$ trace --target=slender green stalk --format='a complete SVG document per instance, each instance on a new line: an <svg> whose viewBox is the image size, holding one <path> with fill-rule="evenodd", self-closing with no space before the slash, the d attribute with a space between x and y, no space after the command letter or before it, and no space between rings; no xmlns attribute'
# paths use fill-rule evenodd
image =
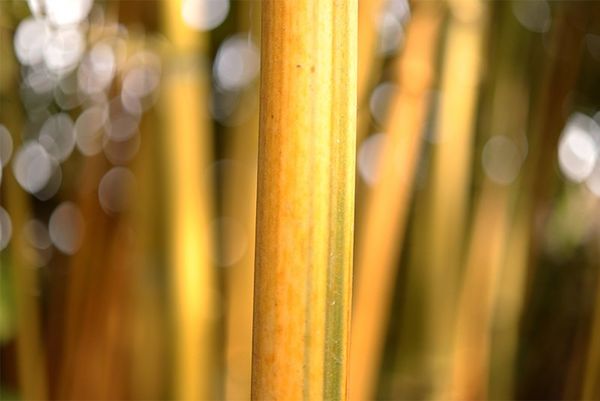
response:
<svg viewBox="0 0 600 401"><path fill-rule="evenodd" d="M262 3L262 60L255 293L252 398L256 400L276 399L281 400L342 400L346 398L346 380L350 307L354 205L354 184L357 86L357 0L317 1L267 0Z"/></svg>

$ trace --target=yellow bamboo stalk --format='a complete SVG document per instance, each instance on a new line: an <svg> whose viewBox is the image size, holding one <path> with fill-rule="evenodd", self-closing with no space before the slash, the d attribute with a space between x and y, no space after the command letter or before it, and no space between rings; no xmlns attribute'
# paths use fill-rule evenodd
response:
<svg viewBox="0 0 600 401"><path fill-rule="evenodd" d="M436 393L443 390L448 373L452 345L451 336L454 324L454 310L456 302L456 279L459 275L467 216L467 204L471 173L471 158L475 111L480 73L480 54L484 29L484 5L477 0L450 1L451 14L447 27L444 59L441 76L440 97L440 112L436 125L437 144L434 150L432 169L430 218L428 228L430 235L430 247L428 251L429 299L427 303L430 317L427 340L431 359L434 397L443 399L445 395Z"/></svg>
<svg viewBox="0 0 600 401"><path fill-rule="evenodd" d="M409 203L427 113L428 95L434 76L434 60L438 29L442 18L437 4L424 4L417 7L409 27L406 45L403 55L396 67L400 88L393 100L385 131L387 135L378 167L379 174L377 182L370 192L364 217L360 226L360 242L357 251L357 262L356 267L358 276L354 306L349 391L350 400L364 400L373 398L381 357L396 272L395 265L401 248Z"/></svg>
<svg viewBox="0 0 600 401"><path fill-rule="evenodd" d="M262 3L262 66L259 158L252 394L254 400L345 399L350 308L353 231L357 77L357 0L317 1L267 0Z"/></svg>
<svg viewBox="0 0 600 401"><path fill-rule="evenodd" d="M167 218L170 243L170 260L172 272L172 294L174 298L175 343L174 348L174 395L176 399L191 400L216 398L217 377L215 331L218 311L217 310L214 266L212 262L211 213L212 205L210 180L205 171L210 160L211 150L211 131L207 105L209 92L203 64L197 58L204 54L207 44L205 36L186 26L182 18L182 1L164 1L165 33L171 44L166 59L170 62L166 67L161 97L165 121L165 135L164 140L167 164L168 202Z"/></svg>

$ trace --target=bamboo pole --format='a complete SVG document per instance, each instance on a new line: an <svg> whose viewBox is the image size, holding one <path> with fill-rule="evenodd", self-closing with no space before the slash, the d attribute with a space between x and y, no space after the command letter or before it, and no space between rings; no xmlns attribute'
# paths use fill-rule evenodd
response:
<svg viewBox="0 0 600 401"><path fill-rule="evenodd" d="M484 313L477 322L480 336L486 336L478 342L490 349L478 351L483 359L473 362L486 367L478 374L472 374L468 352L458 349L455 358L457 369L454 376L464 385L454 389L463 395L471 391L469 382L460 378L468 376L481 383L472 385L472 389L479 388L480 396L489 399L511 399L515 397L513 380L517 353L519 330L529 250L529 228L526 221L530 212L529 184L526 179L528 172L521 168L520 179L511 185L510 198L504 194L504 202L486 206L506 209L492 211L488 214L503 214L508 221L486 228L487 234L502 228L506 233L491 233L500 236L505 249L494 257L488 248L487 263L480 267L468 266L471 270L488 270L478 277L485 282L472 284L471 288L464 287L464 291L478 292L481 286L491 285L492 305L482 309ZM524 61L532 50L530 34L525 32L515 19L510 4L503 4L496 8L499 24L495 49L489 50L499 55L500 62L489 68L496 70L490 74L493 81L490 85L490 98L487 102L490 110L489 134L502 133L511 137L516 143L526 137L518 138L527 133L530 96ZM489 242L472 232L470 253L477 252L476 247L489 248ZM475 309L475 305L469 305L466 293L459 314L469 315ZM467 338L459 339L458 347L476 347L477 341L469 344ZM467 271L466 275L477 275L475 271ZM474 222L473 227L483 223ZM475 293L470 296L480 298ZM467 317L462 316L463 324ZM522 156L527 157L526 151Z"/></svg>
<svg viewBox="0 0 600 401"><path fill-rule="evenodd" d="M520 194L512 226L507 226L506 217L508 189L492 191L487 185L483 187L484 196L488 198L488 208L482 205L475 222L465 275L465 286L462 292L458 318L452 392L456 399L514 398L510 374L516 360L517 346L517 335L526 292L525 279L528 274L531 278L532 270L526 266L530 252L531 235L540 218L532 202L535 192ZM532 144L526 171L519 187L530 191L542 182L537 176L541 172L547 173L547 161L542 163L543 157L554 157L558 135L564 124L564 113L560 112L566 104L555 100L565 98L574 85L580 59L580 31L569 28L567 12L583 17L582 9L575 6L571 10L567 6L559 13L554 24L550 42L564 57L543 66L538 105L530 139ZM512 88L505 94L505 100L497 105L495 124L508 131L515 132L525 127L527 98L523 84L518 79L511 84L504 82L499 88ZM495 350L500 357L496 374L504 382L492 389L501 392L490 394L487 388L491 349ZM492 347L490 330L492 323L505 325L497 336ZM508 105L521 112L508 118L505 113ZM512 80L519 75L512 66L506 74ZM540 143L554 143L544 151ZM492 322L492 312L497 313L496 322ZM479 214L487 210L487 219ZM505 285L500 287L500 273ZM533 224L528 219L535 217L537 221ZM499 247L506 247L502 255Z"/></svg>
<svg viewBox="0 0 600 401"><path fill-rule="evenodd" d="M233 168L227 170L223 185L223 215L227 218L233 218L241 229L242 240L237 236L223 237L223 248L229 249L241 246L246 246L245 254L235 264L226 267L225 278L226 292L225 311L226 321L225 398L232 401L250 400L251 386L253 297L254 287L254 258L256 231L256 179L257 169L259 114L258 104L259 88L258 83L252 83L248 88L244 88L239 95L242 100L240 107L252 114L246 121L228 130L228 140L226 144L226 158L233 161ZM237 31L248 32L249 40L260 38L260 13L261 3L257 1L244 1L237 4Z"/></svg>
<svg viewBox="0 0 600 401"><path fill-rule="evenodd" d="M432 164L432 174L428 230L430 237L427 266L429 286L428 313L430 317L427 340L433 379L433 398L444 399L447 395L442 394L448 373L452 344L451 335L454 325L454 312L459 273L462 260L462 249L466 229L471 171L471 156L474 133L474 121L480 74L480 55L485 22L484 14L485 6L478 0L450 1L451 14L447 26L444 61L441 74L440 97L440 113L436 123L436 141Z"/></svg>
<svg viewBox="0 0 600 401"><path fill-rule="evenodd" d="M132 299L130 312L131 336L131 369L130 398L138 400L161 399L167 398L168 375L167 360L168 308L164 301L165 286L161 278L166 276L163 271L166 264L166 236L162 229L164 223L161 213L157 215L156 210L164 210L164 183L161 179L161 171L164 164L159 156L157 113L153 110L141 120L140 132L144 135L139 154L132 166L132 170L137 176L136 207L131 214L132 223L136 233L136 239L132 257L133 261ZM156 185L157 177L162 185Z"/></svg>
<svg viewBox="0 0 600 401"><path fill-rule="evenodd" d="M453 368L448 391L452 398L457 400L470 399L487 399L487 385L489 369L489 357L491 341L491 330L493 307L498 285L497 283L506 249L509 215L510 211L508 205L510 191L508 187L502 187L490 182L486 182L480 196L474 221L466 263L464 284L459 301L456 328L456 343L453 358Z"/></svg>
<svg viewBox="0 0 600 401"><path fill-rule="evenodd" d="M520 323L522 315L529 252L530 232L527 222L527 217L530 212L527 200L517 202L515 215L508 229L506 248L497 290L494 309L494 324L498 329L491 345L490 355L491 361L490 374L494 379L490 384L487 397L491 399L512 399L516 397L514 390L514 379L517 357Z"/></svg>
<svg viewBox="0 0 600 401"><path fill-rule="evenodd" d="M353 229L357 70L357 0L317 1L267 0L262 3L262 63L259 155L252 396L254 400L345 399L350 308Z"/></svg>
<svg viewBox="0 0 600 401"><path fill-rule="evenodd" d="M590 338L587 351L581 396L585 400L600 399L600 384L597 379L600 372L600 275L596 276L596 296L593 315L591 319ZM600 248L600 235L597 230L593 240L595 244L590 256L594 257L596 267L598 267L598 262L600 255L598 251Z"/></svg>
<svg viewBox="0 0 600 401"><path fill-rule="evenodd" d="M417 162L419 157L428 105L428 95L434 76L434 61L438 30L441 20L441 13L436 5L423 4L417 7L408 29L406 48L396 67L400 88L394 99L385 131L387 137L378 168L380 175L368 198L365 214L360 226L360 242L357 251L357 263L356 268L358 276L353 316L354 327L351 340L350 400L364 400L373 397L382 352L396 271L395 267L402 244Z"/></svg>
<svg viewBox="0 0 600 401"><path fill-rule="evenodd" d="M379 36L378 25L380 21L380 16L387 0L363 0L359 1L358 10L358 55L359 59L358 64L358 101L360 106L365 101L374 78L374 71L378 65L381 58L377 53L377 41Z"/></svg>
<svg viewBox="0 0 600 401"><path fill-rule="evenodd" d="M224 201L224 216L234 219L241 229L246 250L240 260L234 264L226 267L227 292L226 313L226 379L225 388L227 400L243 400L250 399L251 381L253 292L255 236L256 228L256 184L258 135L258 109L248 122L235 129L236 143L232 144L231 155L235 164L230 176L226 178ZM240 246L238 235L223 239L225 248Z"/></svg>
<svg viewBox="0 0 600 401"><path fill-rule="evenodd" d="M479 194L466 252L464 278L457 311L457 324L453 358L453 372L448 391L456 399L487 399L492 398L509 399L515 397L510 391L518 329L519 307L522 297L528 242L525 220L526 205L522 204L527 197L522 195L515 206L516 189L525 187L521 180L508 184L496 184L484 176L482 189ZM516 144L527 128L528 103L529 99L522 60L528 49L528 42L514 19L510 5L504 4L497 8L496 18L501 21L495 47L492 51L499 56L499 62L492 66L487 107L488 121L483 123L484 139L500 133L510 138Z"/></svg>
<svg viewBox="0 0 600 401"><path fill-rule="evenodd" d="M211 232L212 187L208 176L205 172L211 157L211 131L207 105L209 91L201 56L206 53L207 45L206 36L191 29L182 20L182 1L164 1L165 33L171 44L167 56L170 63L166 68L161 98L165 121L165 135L164 140L167 168L166 179L168 184L167 205L168 234L170 239L170 263L172 271L172 294L174 301L175 344L174 349L174 395L176 399L191 400L217 398L218 374L216 366L216 325L218 313L216 299L215 276L212 254L213 248Z"/></svg>

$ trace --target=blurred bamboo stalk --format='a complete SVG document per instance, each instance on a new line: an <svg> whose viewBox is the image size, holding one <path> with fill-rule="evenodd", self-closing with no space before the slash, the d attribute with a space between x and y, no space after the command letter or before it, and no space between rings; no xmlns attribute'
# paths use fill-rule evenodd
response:
<svg viewBox="0 0 600 401"><path fill-rule="evenodd" d="M532 276L532 269L527 270L527 263L530 259L530 236L535 223L528 220L527 216L533 216L532 199L536 192L523 191L518 195L514 217L510 226L500 228L494 225L494 219L486 223L475 221L470 254L468 258L456 337L456 348L453 392L456 397L465 399L482 398L513 398L517 396L512 378L516 363L518 333L526 291L526 275ZM541 164L540 156L554 157L554 148L565 118L562 101L573 87L578 69L578 30L570 28L566 17L576 9L562 6L548 43L563 56L545 63L538 98L539 103L533 124L528 164L519 187L529 191L536 186L535 177L542 171L547 172L547 162ZM504 106L498 105L495 125L513 133L523 130L526 125L527 96L518 96L525 93L525 84L506 82L500 88L506 89L497 96L504 100ZM496 192L489 201L488 214L501 213L497 203L508 194L500 195ZM498 254L493 258L494 245L507 247L503 256ZM511 113L510 120L504 114L507 107L521 111L520 115ZM555 143L543 152L539 141ZM508 76L516 77L514 63L510 63ZM492 323L499 333L492 344ZM486 388L493 372L494 376L490 390ZM518 41L514 38L505 42L509 45ZM478 224L486 226L476 232ZM490 361L490 355L498 358ZM476 257L485 258L475 262ZM511 207L507 204L502 208L506 209Z"/></svg>
<svg viewBox="0 0 600 401"><path fill-rule="evenodd" d="M368 105L369 97L374 85L382 74L382 69L383 57L378 53L378 49L380 40L380 26L385 7L391 0L370 0L366 1L359 1L358 8L358 94L357 135L357 143L361 143L363 139L367 137L372 121ZM357 194L357 211L361 212L360 201L363 197L363 192L368 192L361 185L359 180L356 190Z"/></svg>
<svg viewBox="0 0 600 401"><path fill-rule="evenodd" d="M244 400L250 398L251 384L252 344L252 313L254 286L254 260L256 221L256 182L258 143L258 108L248 122L234 129L235 143L232 142L229 156L235 163L230 174L226 179L223 210L225 218L232 218L242 229L243 239L236 235L223 238L225 250L241 246L246 247L246 251L240 260L227 268L226 275L227 284L226 319L226 400Z"/></svg>
<svg viewBox="0 0 600 401"><path fill-rule="evenodd" d="M167 216L172 274L172 295L174 299L174 398L185 400L212 399L217 397L218 380L216 334L218 309L213 261L213 245L211 221L212 199L211 181L206 171L211 159L212 144L210 119L208 115L209 88L202 57L206 55L208 45L205 34L196 32L182 21L182 0L163 2L165 34L172 44L166 57L170 62L166 69L161 97L165 120L164 135L167 169Z"/></svg>
<svg viewBox="0 0 600 401"><path fill-rule="evenodd" d="M600 373L600 275L596 273L596 297L594 309L595 313L592 319L585 371L585 376L583 382L583 388L581 396L583 400L591 400L600 398L600 384L598 380ZM592 252L596 262L595 264L597 268L599 265L598 261L600 256L600 232L596 229L594 241L596 245Z"/></svg>
<svg viewBox="0 0 600 401"><path fill-rule="evenodd" d="M484 367L478 377L471 367L467 368L469 353L464 348L455 350L455 365L463 372L454 371L458 387L463 377L470 376L476 383L471 384L480 391L479 396L488 399L514 399L514 377L529 252L529 228L526 217L531 213L528 192L527 172L521 164L519 178L503 191L504 201L488 205L497 209L489 215L503 214L507 222L500 222L495 226L488 226L485 232L500 236L505 250L494 255L491 248L487 250L489 242L475 233L478 224L485 224L475 221L473 225L467 259L472 261L478 251L485 259L478 268L467 264L467 281L471 280L471 287L464 286L462 295L463 299L459 313L464 324L478 324L479 336L486 336L479 341L480 346L485 345L488 349L479 351L480 361L473 361ZM503 135L509 138L518 148L524 163L527 159L527 138L530 97L524 62L531 50L531 33L525 31L515 18L511 4L507 3L496 6L499 25L497 44L491 51L498 55L499 62L489 68L493 70L491 77L489 105L489 123L483 128L488 131L487 140L493 135ZM479 308L483 313L477 323L472 319L468 322L468 313L474 313L478 306L469 304L468 297L488 300L492 304ZM468 339L458 336L456 346L476 348L477 342L469 344ZM491 286L491 298L475 295L484 287ZM462 381L462 387L455 389L462 394L469 394L468 381ZM484 178L484 191L491 191L488 179ZM480 202L484 202L486 194L482 193ZM477 284L474 276L484 281ZM505 168L511 168L507 159ZM479 275L475 269L483 270Z"/></svg>
<svg viewBox="0 0 600 401"><path fill-rule="evenodd" d="M573 94L578 86L580 74L586 58L585 33L587 28L596 24L600 15L591 11L588 3L572 2L558 2L555 7L552 26L542 62L534 113L535 117L531 129L529 170L525 186L529 191L528 207L530 211L527 222L530 235L529 260L541 260L543 231L548 225L548 218L552 211L551 200L555 195L558 183L555 172L547 167L556 163L556 150L559 145L559 139L568 117L567 112L573 109L575 98ZM540 266L532 263L528 268L524 297L521 307L527 314L526 308L531 306L534 293L534 287ZM520 377L515 389L522 392L524 378ZM573 377L573 372L580 368L580 363L573 365L567 375ZM564 396L572 398L570 391L579 393L580 387L572 390L566 389ZM520 363L527 365L528 361L523 358ZM585 387L585 376L581 381ZM522 398L523 392L516 395Z"/></svg>
<svg viewBox="0 0 600 401"><path fill-rule="evenodd" d="M24 255L31 255L35 250L30 248L26 242L22 229L27 220L28 210L28 203L25 195L16 183L11 175L6 174L3 178L6 191L6 208L12 219L13 228L12 243L10 250L10 260L12 284L15 296L17 331L17 347L19 383L22 398L29 400L47 400L46 354L43 346L38 298L39 293L37 273L36 269L27 262Z"/></svg>
<svg viewBox="0 0 600 401"><path fill-rule="evenodd" d="M400 88L391 101L391 108L385 131L387 135L377 169L379 176L368 197L365 214L360 226L360 242L357 251L356 271L358 275L353 315L353 327L351 341L349 395L351 400L364 400L373 398L382 354L396 273L397 258L401 250L416 168L420 153L429 99L429 94L435 73L435 51L442 14L436 4L418 4L415 9L408 30L405 52L397 62L396 73Z"/></svg>
<svg viewBox="0 0 600 401"><path fill-rule="evenodd" d="M82 241L82 247L65 262L69 273L62 287L52 288L52 303L49 309L50 333L59 333L49 350L56 349L56 358L59 362L55 380L52 387L52 398L63 399L80 399L98 395L104 376L100 374L103 366L97 359L104 357L96 351L104 333L103 328L105 316L90 315L89 310L103 307L105 293L98 299L98 293L103 289L97 284L98 272L102 270L102 277L106 277L105 272L108 262L103 250L108 247L108 224L106 218L99 209L94 192L94 183L99 182L102 172L105 167L105 162L99 158L86 159L80 169L80 184L75 195L78 201L78 207L85 219L86 226L94 227L95 242ZM90 375L89 368L84 370L82 367L93 359L94 374ZM91 343L95 346L92 353L88 348ZM98 258L101 253L103 258Z"/></svg>
<svg viewBox="0 0 600 401"><path fill-rule="evenodd" d="M444 47L445 56L442 65L440 93L440 113L436 123L435 138L436 144L433 157L429 220L430 245L428 250L429 298L429 317L428 338L434 399L447 399L448 395L444 394L445 381L448 376L452 343L452 334L454 323L457 285L462 259L462 253L466 227L471 175L472 144L475 133L475 116L480 76L480 61L485 22L486 5L478 0L449 1L450 11Z"/></svg>
<svg viewBox="0 0 600 401"><path fill-rule="evenodd" d="M126 397L128 386L126 374L126 342L130 327L128 312L120 306L128 300L130 279L129 270L122 267L129 265L127 250L130 243L126 241L127 223L123 217L111 218L102 211L98 202L96 187L107 167L105 158L96 157L84 159L77 179L78 183L73 197L77 199L77 207L81 212L85 226L81 248L73 255L63 256L68 273L64 282L49 289L52 294L49 310L49 332L55 335L49 350L56 360L58 365L51 382L52 398L69 400L86 399L116 399ZM92 232L94 236L94 241L85 240Z"/></svg>
<svg viewBox="0 0 600 401"><path fill-rule="evenodd" d="M227 267L225 272L226 288L225 314L226 318L226 356L225 399L230 400L249 400L251 392L252 348L252 323L254 284L254 263L256 231L256 205L259 113L258 106L258 85L254 83L240 93L240 108L251 113L246 121L228 130L229 138L226 144L226 159L232 161L232 168L226 170L223 198L223 214L226 219L232 218L241 231L242 238L238 235L223 235L222 239L224 251L243 246L246 250L240 260ZM237 31L249 33L249 42L260 37L260 17L261 1L243 1L238 3L238 18Z"/></svg>
<svg viewBox="0 0 600 401"><path fill-rule="evenodd" d="M135 249L133 253L134 279L132 283L132 300L130 310L132 348L131 353L131 398L138 400L161 399L168 398L167 362L168 309L164 302L166 289L162 280L170 275L164 273L167 255L165 234L161 228L165 226L160 215L156 215L156 210L165 210L163 190L164 178L161 173L164 164L159 156L160 131L156 112L152 112L141 121L140 132L144 133L144 139L141 144L140 152L132 168L137 178L136 207L132 213L132 221L136 234ZM156 185L157 181L163 185Z"/></svg>
<svg viewBox="0 0 600 401"><path fill-rule="evenodd" d="M279 399L342 400L346 398L346 378L351 295L357 83L357 0L317 1L267 0L262 3L262 65L258 184L257 245L255 285L252 398L256 400Z"/></svg>
<svg viewBox="0 0 600 401"><path fill-rule="evenodd" d="M453 365L450 388L446 394L450 394L452 399L461 400L467 399L478 400L487 400L487 386L489 370L489 355L491 340L491 330L494 299L498 289L498 278L505 254L510 210L508 206L510 192L508 188L486 181L482 190L475 215L466 260L464 283L460 295L457 311L456 333L455 338L456 345L453 355Z"/></svg>
<svg viewBox="0 0 600 401"><path fill-rule="evenodd" d="M369 0L367 1L361 0L358 5L358 101L360 106L364 102L375 77L374 71L376 66L381 59L377 54L377 48L379 32L378 28L382 11L385 5L390 0Z"/></svg>
<svg viewBox="0 0 600 401"><path fill-rule="evenodd" d="M27 255L33 255L36 251L27 243L23 228L25 224L30 217L31 207L28 197L17 183L12 173L7 170L3 173L2 182L2 198L12 221L12 238L7 259L10 264L10 270L8 274L12 281L16 316L17 366L21 398L25 400L48 400L48 389L46 365L46 352L42 339L41 312L39 306L39 286L37 269L28 262ZM20 111L16 108L18 95L11 95L13 101L7 102L2 99L1 116L1 121L13 134L13 141L15 146L19 146L21 141L19 133L22 125L20 118ZM3 33L1 39L3 44L7 37ZM1 62L10 63L7 58ZM0 265L3 271L6 267ZM15 94L18 89L14 88Z"/></svg>
<svg viewBox="0 0 600 401"><path fill-rule="evenodd" d="M490 383L487 397L491 399L512 399L516 397L514 390L515 385L514 379L517 357L519 334L526 285L527 267L529 254L530 232L527 222L527 217L530 212L527 204L523 202L517 202L515 213L507 231L507 241L501 268L501 272L495 297L494 322L496 334L490 347L491 356L490 377L494 378Z"/></svg>

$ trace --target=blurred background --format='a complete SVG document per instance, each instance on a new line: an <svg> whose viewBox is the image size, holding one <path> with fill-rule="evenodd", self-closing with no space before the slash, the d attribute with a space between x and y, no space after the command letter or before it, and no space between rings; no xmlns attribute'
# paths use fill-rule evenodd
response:
<svg viewBox="0 0 600 401"><path fill-rule="evenodd" d="M260 1L224 0L135 1L131 0L2 0L0 10L0 400L249 399L250 389L260 58ZM350 399L399 399L600 400L600 3L594 1L360 0L354 304L352 323L349 387Z"/></svg>

